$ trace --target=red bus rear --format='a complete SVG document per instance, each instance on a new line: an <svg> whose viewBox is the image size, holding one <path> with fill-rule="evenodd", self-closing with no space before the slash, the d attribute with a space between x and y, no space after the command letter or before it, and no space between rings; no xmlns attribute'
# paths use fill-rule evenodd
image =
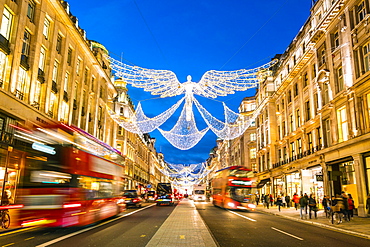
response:
<svg viewBox="0 0 370 247"><path fill-rule="evenodd" d="M228 209L232 209L249 210L253 211L256 207L255 202L255 197L254 197L256 190L254 186L254 176L253 172L245 167L241 166L231 166L217 171L212 181L212 201L214 205L220 207Z"/></svg>
<svg viewBox="0 0 370 247"><path fill-rule="evenodd" d="M24 142L26 156L21 167L21 176L16 199L16 203L25 205L19 211L19 221L22 226L30 226L39 225L63 227L89 224L118 214L125 209L124 201L120 195L123 189L123 159L114 149L101 143L77 128L62 125L51 128L40 128L31 135L27 135L28 140ZM22 139L22 133L18 133L18 138Z"/></svg>

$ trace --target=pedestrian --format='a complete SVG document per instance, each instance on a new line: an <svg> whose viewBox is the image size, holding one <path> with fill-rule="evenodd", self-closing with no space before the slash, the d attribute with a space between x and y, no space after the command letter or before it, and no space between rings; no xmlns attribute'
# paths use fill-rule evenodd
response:
<svg viewBox="0 0 370 247"><path fill-rule="evenodd" d="M349 212L349 216L353 218L355 206L354 203L354 201L351 194L348 194L348 204Z"/></svg>
<svg viewBox="0 0 370 247"><path fill-rule="evenodd" d="M311 194L308 201L309 209L309 217L311 220L312 216L311 212L314 212L315 219L317 219L317 210L318 212L317 203L314 195Z"/></svg>
<svg viewBox="0 0 370 247"><path fill-rule="evenodd" d="M273 206L274 199L272 194L270 194L269 197L271 206Z"/></svg>
<svg viewBox="0 0 370 247"><path fill-rule="evenodd" d="M366 202L366 205L367 213L370 214L370 194L368 194Z"/></svg>
<svg viewBox="0 0 370 247"><path fill-rule="evenodd" d="M290 196L288 195L286 195L285 198L287 208L290 208L291 204L290 203Z"/></svg>
<svg viewBox="0 0 370 247"><path fill-rule="evenodd" d="M278 207L279 213L281 210L281 206L283 206L283 201L281 196L279 194L276 200L276 204Z"/></svg>
<svg viewBox="0 0 370 247"><path fill-rule="evenodd" d="M298 210L299 206L299 202L300 198L296 192L293 196L293 200L294 204L296 210Z"/></svg>
<svg viewBox="0 0 370 247"><path fill-rule="evenodd" d="M255 198L256 204L257 206L259 204L259 200L260 200L259 194L256 194Z"/></svg>
<svg viewBox="0 0 370 247"><path fill-rule="evenodd" d="M305 213L307 216L308 212L308 202L309 198L306 192L304 195L304 196L306 199L307 203L305 207Z"/></svg>
<svg viewBox="0 0 370 247"><path fill-rule="evenodd" d="M348 198L347 194L343 191L341 193L341 198L343 198L343 210L342 210L344 215L344 219L347 221L350 221L349 209Z"/></svg>
<svg viewBox="0 0 370 247"><path fill-rule="evenodd" d="M268 200L270 200L269 197L270 199L269 194L266 194L264 198L264 204L267 208L268 209L269 209L269 205L270 201Z"/></svg>
<svg viewBox="0 0 370 247"><path fill-rule="evenodd" d="M326 217L327 219L329 216L329 197L325 195L324 196L322 202L322 206L323 206Z"/></svg>
<svg viewBox="0 0 370 247"><path fill-rule="evenodd" d="M286 207L286 201L284 196L282 195L281 194L282 206L285 207Z"/></svg>
<svg viewBox="0 0 370 247"><path fill-rule="evenodd" d="M308 202L308 200L302 193L301 196L299 200L300 212L300 218L303 219L303 210L305 213L305 218L307 218L307 211L304 209L307 208Z"/></svg>

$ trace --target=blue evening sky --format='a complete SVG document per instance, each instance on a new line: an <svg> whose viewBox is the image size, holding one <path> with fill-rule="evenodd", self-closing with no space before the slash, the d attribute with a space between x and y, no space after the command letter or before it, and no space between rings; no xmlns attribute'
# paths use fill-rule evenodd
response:
<svg viewBox="0 0 370 247"><path fill-rule="evenodd" d="M233 70L257 67L268 62L277 54L283 53L294 38L309 16L312 0L182 0L91 0L87 1L75 0L69 0L70 10L79 20L79 26L87 31L87 38L103 44L109 51L111 56L126 63L146 68L172 70L176 75L180 82L185 82L187 75L192 75L193 81L198 82L204 73L209 70ZM210 151L216 144L216 136L209 130L205 136L196 146L189 150L183 151L174 147L156 130L149 134L157 139L156 144L157 151L165 154L165 160L171 163L180 164L200 163L207 159ZM160 99L139 89L129 87L129 94L136 106L140 100L145 113L149 116L155 116L172 106L179 98L172 98ZM255 91L253 89L225 97L220 97L215 100L200 98L196 96L206 108L220 120L224 120L221 101L236 112L243 97L254 96ZM170 130L176 121L181 110L177 110L176 115L169 119L161 128L165 130ZM199 119L198 129L206 127L203 121Z"/></svg>

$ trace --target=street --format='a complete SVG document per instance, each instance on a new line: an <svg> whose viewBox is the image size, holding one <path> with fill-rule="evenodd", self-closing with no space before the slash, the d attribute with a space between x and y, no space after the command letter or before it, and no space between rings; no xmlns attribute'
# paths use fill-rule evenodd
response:
<svg viewBox="0 0 370 247"><path fill-rule="evenodd" d="M215 207L209 202L194 203L198 212L219 246L319 246L370 246L370 240L291 220L260 212L253 212L231 211ZM175 206L157 206L148 203L142 208L130 208L119 216L86 227L64 228L39 228L18 230L0 233L0 246L20 246L24 247L33 246L81 246L128 246L132 247L146 246L171 213L176 213ZM178 246L185 246L179 237ZM191 246L198 246L196 242Z"/></svg>

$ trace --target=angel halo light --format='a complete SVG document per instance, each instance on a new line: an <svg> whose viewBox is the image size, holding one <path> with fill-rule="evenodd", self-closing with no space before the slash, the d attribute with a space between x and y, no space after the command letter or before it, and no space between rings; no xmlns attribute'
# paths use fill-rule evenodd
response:
<svg viewBox="0 0 370 247"><path fill-rule="evenodd" d="M229 140L239 137L247 129L254 120L232 111L223 102L225 121L222 121L216 118L201 105L193 95L197 95L209 98L215 98L235 93L235 91L243 91L257 87L258 83L272 72L268 69L277 63L277 59L253 69L243 69L232 71L219 71L211 70L206 72L198 83L191 81L191 76L187 76L187 81L183 83L179 82L174 72L167 70L156 70L143 68L126 64L112 58L108 57L111 63L111 67L117 77L134 87L141 88L153 95L158 95L162 98L176 96L184 94L184 97L168 109L157 116L150 118L145 115L139 102L134 114L129 118L124 118L118 113L110 109L109 112L113 119L122 127L131 132L139 134L144 133L148 133L158 129L165 138L175 147L182 150L187 150L195 146L210 128L220 139ZM159 128L163 123L167 121L184 101L184 105L178 120L171 130L167 131ZM197 129L193 111L194 104L208 127L201 130Z"/></svg>

